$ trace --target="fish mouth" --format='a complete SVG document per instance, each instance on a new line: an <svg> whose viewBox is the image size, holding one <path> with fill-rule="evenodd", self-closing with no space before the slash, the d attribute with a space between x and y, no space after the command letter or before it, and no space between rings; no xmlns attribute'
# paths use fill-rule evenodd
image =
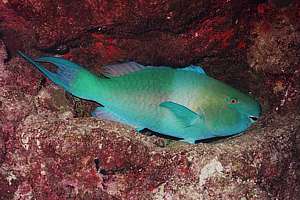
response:
<svg viewBox="0 0 300 200"><path fill-rule="evenodd" d="M251 116L248 116L251 122L253 123L257 121L258 119L258 117L256 116L249 115Z"/></svg>

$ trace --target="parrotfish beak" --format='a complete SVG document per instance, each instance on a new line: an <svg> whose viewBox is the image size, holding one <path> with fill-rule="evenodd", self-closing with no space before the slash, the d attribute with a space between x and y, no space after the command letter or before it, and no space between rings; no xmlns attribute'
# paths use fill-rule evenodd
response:
<svg viewBox="0 0 300 200"><path fill-rule="evenodd" d="M256 122L258 119L258 117L254 116L249 116L249 118L251 122L252 123Z"/></svg>
<svg viewBox="0 0 300 200"><path fill-rule="evenodd" d="M257 103L257 105L256 109L254 113L248 116L251 122L252 123L256 122L259 118L261 115L261 107L259 103Z"/></svg>

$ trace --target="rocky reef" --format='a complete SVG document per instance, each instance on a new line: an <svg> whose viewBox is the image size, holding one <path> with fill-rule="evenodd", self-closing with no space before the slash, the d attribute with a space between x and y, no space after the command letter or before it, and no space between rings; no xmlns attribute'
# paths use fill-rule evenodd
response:
<svg viewBox="0 0 300 200"><path fill-rule="evenodd" d="M86 0L80 1L54 0L2 0L0 4L0 199L106 199L244 199L297 199L300 195L299 181L300 139L300 27L298 21L300 14L300 4L297 0L281 1L196 0L184 1L171 0L129 1ZM261 103L263 110L263 117L243 135L191 145L157 136L151 133L139 134L129 127L120 124L92 118L89 114L96 104L69 95L46 79L35 69L15 54L18 49L34 56L45 55L59 55L82 65L99 74L103 65L133 60L144 64L180 67L190 64L202 65L208 74L256 97Z"/></svg>

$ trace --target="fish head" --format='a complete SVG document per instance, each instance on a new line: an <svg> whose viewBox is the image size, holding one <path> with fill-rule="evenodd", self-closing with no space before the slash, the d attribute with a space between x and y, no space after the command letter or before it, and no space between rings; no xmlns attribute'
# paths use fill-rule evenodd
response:
<svg viewBox="0 0 300 200"><path fill-rule="evenodd" d="M225 136L230 135L237 134L245 130L254 123L256 122L261 114L261 108L259 103L255 99L248 95L243 93L236 89L228 85L214 79L214 83L207 87L209 95L207 101L209 105L206 106L205 115L205 122L208 128L211 132L217 136Z"/></svg>

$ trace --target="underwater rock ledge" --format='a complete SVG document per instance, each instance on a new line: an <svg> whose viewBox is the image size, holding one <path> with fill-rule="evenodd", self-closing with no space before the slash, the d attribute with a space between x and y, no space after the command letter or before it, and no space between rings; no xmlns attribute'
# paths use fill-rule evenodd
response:
<svg viewBox="0 0 300 200"><path fill-rule="evenodd" d="M0 21L0 28L9 51L13 54L19 49L24 51L33 49L46 52L65 54L69 52L68 56L93 61L98 64L102 59L106 64L120 60L133 59L144 64L167 65L174 65L179 66L205 59L214 59L227 57L236 51L244 49L246 44L246 36L250 23L249 19L253 18L252 14L256 9L257 4L250 0L241 1L237 0L226 1L215 0L211 1L203 0L177 1L164 0L138 1L114 1L106 0L102 1L92 0L87 0L72 2L64 0L57 1L49 0L40 1L10 0L4 2L0 1ZM241 52L237 52L236 59L241 56ZM101 59L95 60L95 56Z"/></svg>
<svg viewBox="0 0 300 200"><path fill-rule="evenodd" d="M297 186L296 177L296 158L294 154L296 150L295 138L300 124L300 116L295 114L289 114L282 116L275 113L267 113L253 128L243 135L213 143L201 143L194 146L179 142L174 142L164 147L159 146L154 142L156 137L139 134L129 127L115 123L98 120L90 117L80 118L74 118L74 110L63 101L56 101L51 93L61 93L61 90L52 85L41 87L41 83L34 71L18 58L14 58L8 63L4 64L1 56L0 63L1 74L0 85L0 97L1 105L0 112L1 132L0 143L1 147L0 156L0 199L141 199L268 199L272 198L285 199L296 199L295 190ZM2 45L1 52L5 52Z"/></svg>

